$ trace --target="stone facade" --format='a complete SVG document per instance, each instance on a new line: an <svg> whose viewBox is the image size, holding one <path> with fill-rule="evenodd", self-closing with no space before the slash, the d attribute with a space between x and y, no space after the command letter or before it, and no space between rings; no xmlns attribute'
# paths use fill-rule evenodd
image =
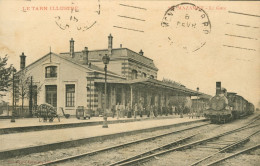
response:
<svg viewBox="0 0 260 166"><path fill-rule="evenodd" d="M152 105L159 107L166 107L170 105L170 101L173 96L182 96L189 97L197 93L180 85L174 84L170 85L161 81L157 80L157 75L158 69L151 58L145 57L142 50L138 53L126 48L118 48L114 49L112 43L113 38L110 34L108 37L108 49L94 50L88 50L87 46L82 51L74 52L74 40L70 39L70 52L56 54L51 52L39 59L35 62L27 66L22 66L21 70L18 74L22 71L26 70L27 75L33 78L34 85L38 85L42 87L40 91L33 98L38 102L32 102L37 104L48 103L58 108L62 107L67 114L76 115L76 110L79 105L94 111L96 115L100 114L99 110L105 110L104 105L105 101L104 80L105 76L103 58L106 54L110 57L110 61L107 67L107 111L110 111L116 104L133 106L136 104L141 104L145 107ZM23 55L23 64L25 64L25 58ZM25 104L29 103L28 99Z"/></svg>

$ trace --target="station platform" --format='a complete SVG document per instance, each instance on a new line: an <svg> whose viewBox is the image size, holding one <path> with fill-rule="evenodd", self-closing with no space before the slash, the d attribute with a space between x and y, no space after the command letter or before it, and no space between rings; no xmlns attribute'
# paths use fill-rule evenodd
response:
<svg viewBox="0 0 260 166"><path fill-rule="evenodd" d="M33 153L40 152L57 149L58 148L63 148L75 146L90 142L94 142L112 138L145 132L158 130L166 128L200 122L205 121L205 118L195 119L189 119L189 117L180 118L167 116L167 118L156 118L148 120L144 120L147 118L139 119L128 119L131 120L137 120L132 122L119 123L119 121L114 118L114 121L118 121L118 123L110 124L108 128L102 128L102 125L87 126L79 127L74 127L59 129L47 130L24 132L15 133L7 134L0 134L0 159ZM12 127L17 127L19 119L18 119L16 124ZM102 117L98 117L100 118L95 120L99 122ZM109 122L113 122L113 119L109 119ZM55 125L56 121L51 124L48 125ZM74 120L72 118L71 122L72 124ZM91 121L95 121L94 117ZM34 123L33 121L31 125Z"/></svg>
<svg viewBox="0 0 260 166"><path fill-rule="evenodd" d="M91 119L78 119L75 117L71 117L67 119L64 117L60 117L60 123L57 118L52 122L44 122L38 118L26 118L16 119L14 123L10 123L10 119L0 119L0 135L5 134L34 131L49 130L60 129L78 127L89 126L102 125L103 123L103 117L91 117ZM107 120L108 124L123 123L141 121L147 120L151 120L179 118L181 116L177 115L159 116L155 118L150 118L145 115L141 118L138 116L135 118L121 118L117 119L115 116L114 118L110 117L109 116Z"/></svg>

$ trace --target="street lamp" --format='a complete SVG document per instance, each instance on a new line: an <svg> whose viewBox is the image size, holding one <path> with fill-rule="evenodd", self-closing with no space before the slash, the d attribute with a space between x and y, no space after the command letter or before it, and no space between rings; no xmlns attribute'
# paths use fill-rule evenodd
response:
<svg viewBox="0 0 260 166"><path fill-rule="evenodd" d="M197 112L199 113L198 98L199 88L198 86L197 89Z"/></svg>
<svg viewBox="0 0 260 166"><path fill-rule="evenodd" d="M105 65L104 69L105 73L105 107L104 105L105 109L104 107L103 120L104 120L103 122L103 126L101 127L106 128L108 128L107 119L106 111L107 105L107 65L109 64L110 58L106 53L105 56L102 57L102 60Z"/></svg>
<svg viewBox="0 0 260 166"><path fill-rule="evenodd" d="M13 96L12 107L13 105L12 109L12 113L11 122L14 123L15 122L15 118L14 113L15 115L15 109L14 111L15 107L14 109L15 105L15 90L16 92L15 85L15 74L16 70L13 66L12 70L13 74L13 83L12 83L13 85L12 89L13 87Z"/></svg>

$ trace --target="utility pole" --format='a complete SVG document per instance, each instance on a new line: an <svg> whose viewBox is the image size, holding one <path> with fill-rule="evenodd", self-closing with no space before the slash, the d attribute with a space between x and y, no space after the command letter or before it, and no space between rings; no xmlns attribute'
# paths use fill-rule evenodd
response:
<svg viewBox="0 0 260 166"><path fill-rule="evenodd" d="M199 103L198 99L199 87L197 87L197 103L196 101L197 105L197 117L200 116L199 104L198 101Z"/></svg>
<svg viewBox="0 0 260 166"><path fill-rule="evenodd" d="M33 102L32 104L32 99L33 93L32 95L33 91L32 93L33 85L32 75L31 77L30 85L29 90L29 94L30 92L29 97L29 109L30 117L32 117L32 108Z"/></svg>
<svg viewBox="0 0 260 166"><path fill-rule="evenodd" d="M105 94L105 103L103 117L103 126L101 127L105 128L108 128L107 119L106 111L107 107L107 65L109 64L110 58L107 54L104 55L102 59L104 64L105 64L104 70L105 72L105 90L104 88Z"/></svg>
<svg viewBox="0 0 260 166"><path fill-rule="evenodd" d="M13 88L12 86L13 90L13 95L12 108L12 113L11 122L14 123L15 121L15 116L14 118L15 110L15 81L14 68L13 71Z"/></svg>

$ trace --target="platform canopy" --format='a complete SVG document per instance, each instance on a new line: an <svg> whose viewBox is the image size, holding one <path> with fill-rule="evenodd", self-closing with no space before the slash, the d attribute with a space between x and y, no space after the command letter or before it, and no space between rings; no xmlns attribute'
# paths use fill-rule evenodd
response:
<svg viewBox="0 0 260 166"><path fill-rule="evenodd" d="M107 83L110 84L117 84L134 85L143 85L151 87L155 87L159 88L172 90L181 92L191 96L203 95L207 95L206 94L189 89L182 85L172 83L167 83L159 80L148 78L139 78L141 79L127 80L107 80ZM104 80L102 79L95 79L94 83L104 83ZM207 96L209 96L208 94Z"/></svg>

